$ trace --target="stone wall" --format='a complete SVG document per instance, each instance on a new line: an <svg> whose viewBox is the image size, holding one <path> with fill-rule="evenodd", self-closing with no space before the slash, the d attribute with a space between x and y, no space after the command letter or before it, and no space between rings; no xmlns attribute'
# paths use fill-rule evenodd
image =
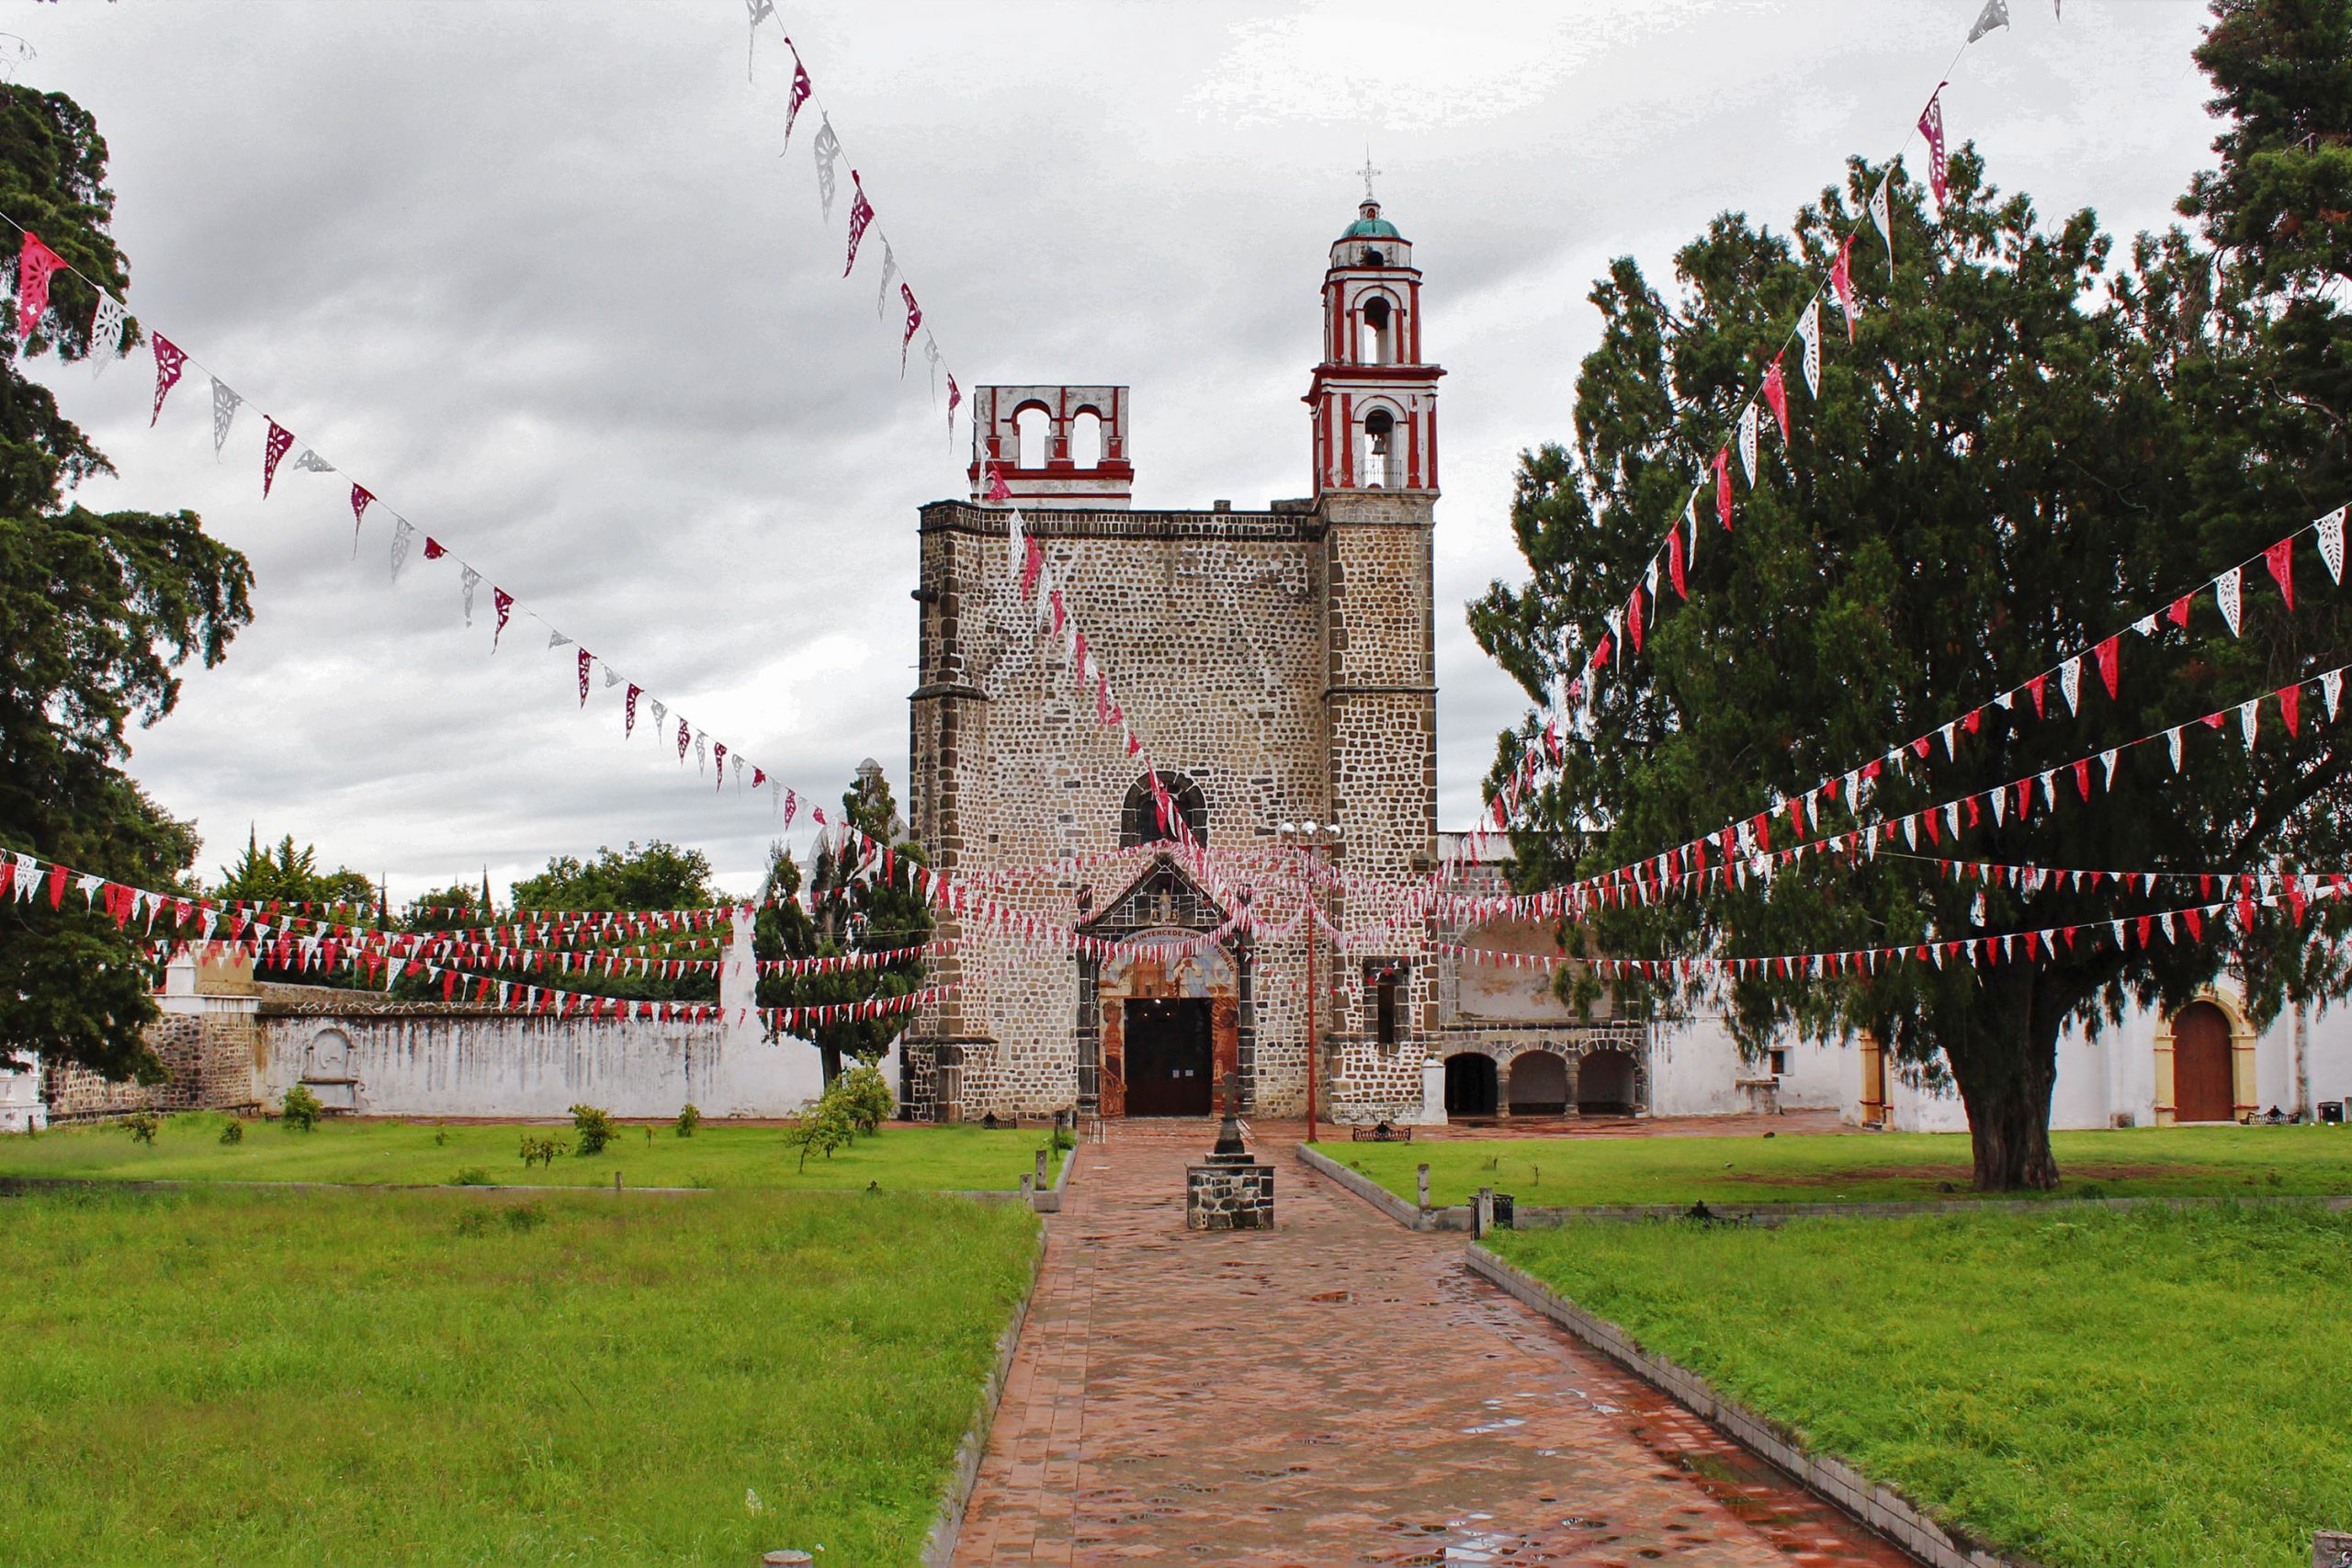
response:
<svg viewBox="0 0 2352 1568"><path fill-rule="evenodd" d="M793 1039L765 1043L755 1025L531 1018L427 1004L375 1003L360 994L296 987L262 987L262 1089L272 1103L297 1082L320 1081L361 1114L562 1117L573 1103L592 1103L626 1118L667 1118L690 1101L708 1116L776 1117L792 1113L821 1091L821 1066L815 1047Z"/></svg>
<svg viewBox="0 0 2352 1568"><path fill-rule="evenodd" d="M92 1069L69 1063L44 1066L41 1095L51 1123L85 1121L144 1111L241 1110L255 1105L254 1054L257 1036L250 1015L242 1012L168 1013L148 1027L147 1039L165 1071L164 1081L153 1085L108 1081Z"/></svg>

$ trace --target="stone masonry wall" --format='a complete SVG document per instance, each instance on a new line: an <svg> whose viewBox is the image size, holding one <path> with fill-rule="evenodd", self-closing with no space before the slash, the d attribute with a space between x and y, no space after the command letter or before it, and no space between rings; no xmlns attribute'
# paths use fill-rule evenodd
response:
<svg viewBox="0 0 2352 1568"><path fill-rule="evenodd" d="M96 1119L143 1111L168 1112L197 1110L235 1110L256 1104L254 1068L256 1032L251 1018L168 1013L148 1027L147 1038L167 1075L162 1083L110 1082L94 1070L72 1064L45 1065L43 1095L52 1122Z"/></svg>

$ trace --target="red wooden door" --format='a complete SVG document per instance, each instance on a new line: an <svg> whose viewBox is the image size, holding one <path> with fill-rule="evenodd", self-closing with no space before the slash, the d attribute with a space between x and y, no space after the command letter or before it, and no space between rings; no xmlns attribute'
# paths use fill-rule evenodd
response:
<svg viewBox="0 0 2352 1568"><path fill-rule="evenodd" d="M2175 1118L2177 1122L2233 1121L2233 1117L2231 1031L2226 1015L2214 1004L2199 1001L2183 1010L2174 1020Z"/></svg>

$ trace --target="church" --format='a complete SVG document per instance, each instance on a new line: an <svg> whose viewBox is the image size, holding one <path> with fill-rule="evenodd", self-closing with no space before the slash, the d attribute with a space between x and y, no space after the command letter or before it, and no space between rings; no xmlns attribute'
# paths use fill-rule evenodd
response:
<svg viewBox="0 0 2352 1568"><path fill-rule="evenodd" d="M1438 872L1432 534L1440 492L1439 392L1413 248L1370 195L1330 246L1320 295L1322 352L1305 393L1312 493L1255 510L1135 510L1132 393L1121 386L989 386L974 389L971 497L920 509L919 684L910 700L910 830L938 869L1036 920L1122 945L1110 959L1051 950L944 913L937 979L956 987L901 1042L901 1095L909 1113L945 1121L1077 1111L1108 1116L1250 1111L1363 1121L1423 1122L1456 1105L1642 1109L1648 1096L1641 1029L1609 1020L1572 1023L1533 970L1508 970L1498 1011L1465 1009L1464 978L1401 896ZM1093 696L1072 682L1057 639L1039 637L1002 563L1015 508L1109 671L1149 673L1150 711L1132 716L1158 769L1158 786L1094 724ZM1482 931L1480 942L1551 952L1549 931Z"/></svg>

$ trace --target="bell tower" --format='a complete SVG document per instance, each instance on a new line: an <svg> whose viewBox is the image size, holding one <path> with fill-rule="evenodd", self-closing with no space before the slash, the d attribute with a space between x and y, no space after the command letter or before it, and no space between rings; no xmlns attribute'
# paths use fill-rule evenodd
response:
<svg viewBox="0 0 2352 1568"><path fill-rule="evenodd" d="M1443 370L1422 361L1420 272L1412 265L1411 245L1381 213L1366 168L1366 191L1358 217L1331 245L1323 288L1323 353L1306 400L1313 413L1314 494L1366 490L1438 491L1436 437L1436 383Z"/></svg>

